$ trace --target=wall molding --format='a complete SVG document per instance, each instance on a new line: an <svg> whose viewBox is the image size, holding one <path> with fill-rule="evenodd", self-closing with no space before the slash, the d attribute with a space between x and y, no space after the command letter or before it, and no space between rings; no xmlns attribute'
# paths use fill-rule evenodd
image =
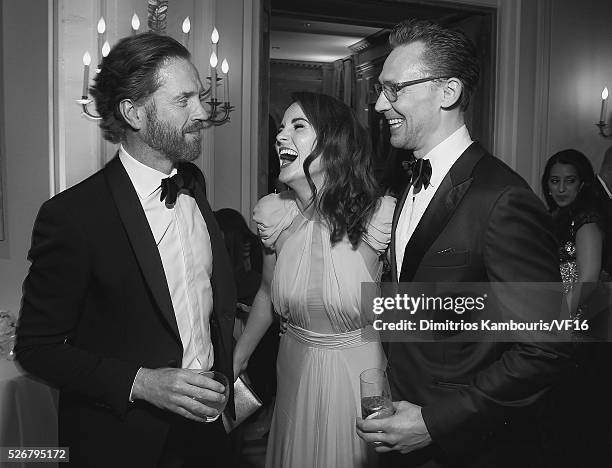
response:
<svg viewBox="0 0 612 468"><path fill-rule="evenodd" d="M518 132L518 95L520 64L520 22L521 0L513 0L509 1L500 1L498 9L497 32L497 55L496 78L497 83L495 105L495 126L492 152L511 167L516 168L517 149L516 140Z"/></svg>
<svg viewBox="0 0 612 468"><path fill-rule="evenodd" d="M550 134L549 119L550 67L551 43L551 28L552 6L551 0L539 0L537 14L538 29L537 34L537 54L536 61L535 94L534 133L533 142L531 176L530 182L536 193L540 193L540 176L543 171L543 158L548 154Z"/></svg>
<svg viewBox="0 0 612 468"><path fill-rule="evenodd" d="M316 69L320 69L331 65L323 62L313 62L301 61L282 59L271 59L270 64L271 66L275 65L291 67L297 68Z"/></svg>
<svg viewBox="0 0 612 468"><path fill-rule="evenodd" d="M259 67L259 9L254 6L252 0L243 0L242 83L241 140L241 169L240 174L241 184L240 210L245 220L250 220L253 204L253 197L257 198L258 148L258 119L259 85L257 80Z"/></svg>
<svg viewBox="0 0 612 468"><path fill-rule="evenodd" d="M53 0L48 9L48 47L47 51L48 57L47 83L48 95L48 107L47 111L48 115L49 149L48 157L49 161L49 197L55 196L57 187L56 180L57 176L56 167L56 145L55 138L57 129L56 122L56 110L57 98L55 78L57 75L57 51L56 47L57 41L57 30L56 23L58 16L58 0Z"/></svg>
<svg viewBox="0 0 612 468"><path fill-rule="evenodd" d="M208 60L212 51L212 46L210 40L210 33L213 29L216 17L215 0L202 1L198 0L193 2L194 19L191 32L192 38L192 58L197 68L202 71L202 75L201 79L205 80L206 73L209 69ZM198 165L204 174L207 186L207 197L211 206L214 206L215 196L215 179L214 175L215 163L215 127L203 130L202 135L202 150L201 157L197 160ZM203 84L208 87L208 82Z"/></svg>

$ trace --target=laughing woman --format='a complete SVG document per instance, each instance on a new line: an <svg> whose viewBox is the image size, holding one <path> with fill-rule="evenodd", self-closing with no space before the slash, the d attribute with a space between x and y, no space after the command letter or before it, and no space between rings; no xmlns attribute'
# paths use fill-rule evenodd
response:
<svg viewBox="0 0 612 468"><path fill-rule="evenodd" d="M288 322L287 332L282 336L277 363L278 391L266 457L266 467L372 467L373 460L364 442L357 437L354 426L355 417L360 413L359 392L359 375L364 369L385 366L384 352L371 325L371 317L360 314L360 283L378 281L381 273L380 257L390 241L391 223L395 199L381 196L372 175L370 146L367 134L349 107L332 97L305 92L293 94L294 101L286 111L276 139L276 148L281 164L279 180L290 187L289 191L264 197L255 207L254 218L266 250L262 283L254 302L247 326L236 347L234 361L235 373L245 368L250 354L273 320L273 310Z"/></svg>

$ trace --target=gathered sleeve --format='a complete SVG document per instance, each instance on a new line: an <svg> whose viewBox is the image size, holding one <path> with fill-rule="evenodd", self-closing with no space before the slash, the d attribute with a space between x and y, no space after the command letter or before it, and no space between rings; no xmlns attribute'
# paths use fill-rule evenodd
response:
<svg viewBox="0 0 612 468"><path fill-rule="evenodd" d="M379 204L371 219L363 236L363 240L380 255L386 250L390 242L391 236L393 215L397 201L394 197L388 196L384 196L379 199Z"/></svg>
<svg viewBox="0 0 612 468"><path fill-rule="evenodd" d="M270 194L260 199L253 211L253 219L257 225L258 233L263 244L266 248L271 250L276 251L276 243L281 233L290 226L299 211L292 193L287 191L279 194Z"/></svg>
<svg viewBox="0 0 612 468"><path fill-rule="evenodd" d="M603 232L603 217L598 211L594 210L586 210L578 213L574 218L574 232L577 232L583 225L587 224L596 223Z"/></svg>

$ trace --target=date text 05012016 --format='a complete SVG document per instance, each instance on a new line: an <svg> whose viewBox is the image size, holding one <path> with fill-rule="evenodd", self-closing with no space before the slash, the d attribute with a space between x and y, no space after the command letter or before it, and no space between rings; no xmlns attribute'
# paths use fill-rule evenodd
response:
<svg viewBox="0 0 612 468"><path fill-rule="evenodd" d="M69 447L0 447L0 462L23 462L32 463L39 462L43 463L48 462L69 462Z"/></svg>

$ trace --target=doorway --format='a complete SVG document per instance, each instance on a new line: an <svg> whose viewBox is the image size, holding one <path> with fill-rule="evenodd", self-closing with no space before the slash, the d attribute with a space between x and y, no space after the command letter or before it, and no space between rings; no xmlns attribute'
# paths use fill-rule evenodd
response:
<svg viewBox="0 0 612 468"><path fill-rule="evenodd" d="M481 63L481 78L466 116L466 123L473 138L490 150L493 142L494 117L496 28L496 10L492 8L446 3L438 5L388 0L314 0L307 2L292 0L266 0L262 10L264 26L262 48L268 55L262 57L261 122L266 128L262 129L260 145L262 170L268 170L262 179L268 180L268 187L259 186L263 196L274 187L274 179L278 173L278 161L273 151L273 143L279 119L290 102L290 92L304 90L330 94L344 101L352 107L372 137L374 166L378 178L386 185L401 182L388 179L388 174L399 174L394 168L408 157L407 153L394 150L389 144L389 131L387 121L373 109L377 96L373 88L390 48L387 43L389 32L396 23L407 18L429 19L464 31L477 46ZM340 58L325 53L327 46L333 41L342 42L341 38L358 40L345 45L346 55ZM293 52L288 56L284 48Z"/></svg>

